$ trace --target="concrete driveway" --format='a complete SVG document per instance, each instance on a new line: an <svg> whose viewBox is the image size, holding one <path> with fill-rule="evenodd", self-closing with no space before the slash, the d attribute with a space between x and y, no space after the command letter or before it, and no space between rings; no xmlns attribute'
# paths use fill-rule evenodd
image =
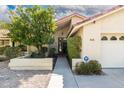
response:
<svg viewBox="0 0 124 93"><path fill-rule="evenodd" d="M99 75L101 76L97 75L90 76L88 75L75 75L74 73L74 77L77 83L77 86L80 88L124 88L124 69L103 69L103 70L105 74L106 75Z"/></svg>
<svg viewBox="0 0 124 93"><path fill-rule="evenodd" d="M68 64L66 57L58 57L57 60L54 71L53 70L53 74L50 81L52 83L49 83L50 87L52 86L52 88L56 88L60 87L67 88L124 88L124 68L122 69L103 69L104 75L77 75L73 73L72 72Z"/></svg>

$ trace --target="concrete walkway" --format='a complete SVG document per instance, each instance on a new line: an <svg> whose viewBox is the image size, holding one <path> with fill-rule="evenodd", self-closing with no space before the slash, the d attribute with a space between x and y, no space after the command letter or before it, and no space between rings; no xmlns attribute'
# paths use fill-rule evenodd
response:
<svg viewBox="0 0 124 93"><path fill-rule="evenodd" d="M61 88L59 87L70 88L77 88L78 86L73 75L73 73L72 73L68 63L66 57L58 57L57 60L53 73L52 77L51 78L50 82L48 86L49 88L53 87L51 88L59 88L57 87Z"/></svg>

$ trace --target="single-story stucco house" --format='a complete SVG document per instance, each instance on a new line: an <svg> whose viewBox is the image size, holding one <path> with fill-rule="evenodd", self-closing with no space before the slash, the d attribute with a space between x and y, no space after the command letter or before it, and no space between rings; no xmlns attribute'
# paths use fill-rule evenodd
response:
<svg viewBox="0 0 124 93"><path fill-rule="evenodd" d="M9 46L7 45L12 45L11 38L9 38L7 34L9 33L9 30L4 29L0 29L0 47Z"/></svg>
<svg viewBox="0 0 124 93"><path fill-rule="evenodd" d="M58 26L57 30L55 34L55 41L51 46L56 48L57 52L56 50L57 53L61 52L65 52L65 51L67 48L67 38L75 36L80 36L82 41L81 52L81 57L88 56L90 60L98 60L102 65L102 67L107 68L119 68L124 67L124 19L124 6L120 5L117 6L112 8L94 16L88 18L79 14L75 13L60 19L56 21ZM35 49L30 47L32 50L36 50ZM10 44L12 44L11 42Z"/></svg>
<svg viewBox="0 0 124 93"><path fill-rule="evenodd" d="M57 38L55 42L59 53L59 48L65 49L65 47L63 46L66 42L66 38L68 38L76 35L81 37L82 39L81 57L88 56L90 60L98 60L102 65L102 67L109 68L119 68L124 67L124 25L124 19L123 21L124 15L124 6L120 5L119 5L103 12L94 16L87 18L83 16L81 17L77 14L73 14L69 16L63 18L57 21L57 23L60 28L61 29L57 31L56 39ZM63 42L62 46L59 46L59 42L60 43ZM70 18L70 22L68 21L69 22L65 21L68 19L69 20Z"/></svg>

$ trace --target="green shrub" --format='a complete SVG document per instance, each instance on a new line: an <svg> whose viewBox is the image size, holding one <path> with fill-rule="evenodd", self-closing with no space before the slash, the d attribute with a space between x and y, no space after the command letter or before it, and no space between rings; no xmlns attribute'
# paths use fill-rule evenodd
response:
<svg viewBox="0 0 124 93"><path fill-rule="evenodd" d="M20 51L27 51L27 46L23 45L21 45L17 46L22 50Z"/></svg>
<svg viewBox="0 0 124 93"><path fill-rule="evenodd" d="M80 58L81 46L81 38L77 36L73 37L71 37L67 39L67 44L68 56L71 58Z"/></svg>
<svg viewBox="0 0 124 93"><path fill-rule="evenodd" d="M96 74L101 74L102 71L101 64L100 64L95 60L91 60L90 62L86 63L83 62L76 64L75 72L78 74L89 75L94 74L98 75Z"/></svg>
<svg viewBox="0 0 124 93"><path fill-rule="evenodd" d="M4 52L4 55L8 58L10 59L13 58L17 57L21 55L21 50L17 47L7 47Z"/></svg>
<svg viewBox="0 0 124 93"><path fill-rule="evenodd" d="M80 73L80 74L89 75L87 74L92 74L91 70L91 66L87 63L81 62L80 64L79 62L78 69ZM77 74L78 74L78 73L77 72Z"/></svg>
<svg viewBox="0 0 124 93"><path fill-rule="evenodd" d="M49 51L49 55L48 53L49 57L54 57L55 55L56 49L54 48L50 48Z"/></svg>
<svg viewBox="0 0 124 93"><path fill-rule="evenodd" d="M49 56L46 54L48 50L48 48L46 47L42 47L41 51L39 52L32 52L31 56L29 57L34 58L44 58Z"/></svg>
<svg viewBox="0 0 124 93"><path fill-rule="evenodd" d="M41 53L45 53L44 54L48 51L48 47L44 46L43 48L42 46Z"/></svg>
<svg viewBox="0 0 124 93"><path fill-rule="evenodd" d="M6 48L11 46L3 46L5 47L0 47L0 55L3 55Z"/></svg>
<svg viewBox="0 0 124 93"><path fill-rule="evenodd" d="M45 58L45 54L42 52L38 53L34 52L33 51L30 57L33 58Z"/></svg>
<svg viewBox="0 0 124 93"><path fill-rule="evenodd" d="M0 47L0 55L3 55L4 51L6 48L7 47Z"/></svg>
<svg viewBox="0 0 124 93"><path fill-rule="evenodd" d="M83 66L83 62L81 63L77 63L76 66L75 71L77 74L81 74L82 73L80 67L82 64Z"/></svg>

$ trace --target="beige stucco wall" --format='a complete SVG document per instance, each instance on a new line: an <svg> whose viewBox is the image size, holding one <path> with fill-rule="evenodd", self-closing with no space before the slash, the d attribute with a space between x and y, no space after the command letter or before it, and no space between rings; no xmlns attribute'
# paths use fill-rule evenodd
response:
<svg viewBox="0 0 124 93"><path fill-rule="evenodd" d="M108 16L103 19L99 20L101 21L101 32L104 33L124 33L124 19L123 21L124 17L124 9L122 10L117 12L113 14Z"/></svg>
<svg viewBox="0 0 124 93"><path fill-rule="evenodd" d="M107 34L110 33L108 34L112 33L110 34L115 33L124 33L124 19L123 21L124 15L124 9L115 13L100 19L94 22L90 23L86 25L84 25L82 32L83 32L82 37L83 37L82 42L83 43L82 48L82 55L81 55L82 57L86 55L87 57L88 55L90 59L95 59L99 61L101 60L101 34L104 33L104 34L107 33ZM79 31L78 33L80 33Z"/></svg>
<svg viewBox="0 0 124 93"><path fill-rule="evenodd" d="M53 46L52 44L51 46L56 48L56 52L58 52L58 37L66 37L67 36L67 32L69 28L69 26L66 27L58 31L57 30L54 36L55 38L54 44L53 42Z"/></svg>
<svg viewBox="0 0 124 93"><path fill-rule="evenodd" d="M97 22L95 25L92 23L89 25L84 26L83 37L83 42L82 40L83 44L82 49L83 47L82 56L82 57L87 56L89 56L90 59L95 59L100 60L100 36L101 38L100 33L101 26L99 26L100 22Z"/></svg>
<svg viewBox="0 0 124 93"><path fill-rule="evenodd" d="M11 59L9 65L10 69L15 70L52 70L53 66L53 59L51 58L13 58L15 59Z"/></svg>

